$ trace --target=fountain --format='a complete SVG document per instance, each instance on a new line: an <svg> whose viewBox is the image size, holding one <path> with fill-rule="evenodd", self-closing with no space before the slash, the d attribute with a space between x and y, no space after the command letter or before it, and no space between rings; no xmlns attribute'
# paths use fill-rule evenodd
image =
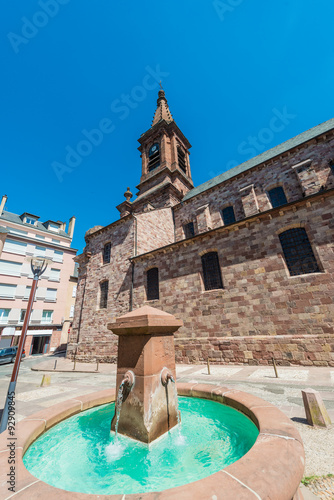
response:
<svg viewBox="0 0 334 500"><path fill-rule="evenodd" d="M149 444L167 432L178 423L179 416L177 412L177 394L170 386L168 382L175 380L175 370L174 333L183 323L171 315L148 306L144 306L117 319L114 324L109 324L108 328L119 337L116 385L121 388L123 394L122 403L122 409L118 424L118 432L125 435ZM116 411L110 429L115 430L117 417ZM132 376L131 385L126 381L130 372Z"/></svg>
<svg viewBox="0 0 334 500"><path fill-rule="evenodd" d="M153 500L192 499L225 500L248 499L301 500L298 488L304 469L304 453L301 438L290 420L274 406L252 395L225 387L206 384L176 384L173 334L183 323L169 314L146 306L123 316L107 327L119 337L117 373L117 391L111 389L67 401L42 411L20 422L17 427L16 454L17 479L15 492L17 498L42 498L71 500L75 498L97 499L102 497L117 500L132 499ZM7 447L8 436L4 433L0 438L0 484L5 487L8 479L6 466L11 452ZM81 493L91 494L82 498Z"/></svg>

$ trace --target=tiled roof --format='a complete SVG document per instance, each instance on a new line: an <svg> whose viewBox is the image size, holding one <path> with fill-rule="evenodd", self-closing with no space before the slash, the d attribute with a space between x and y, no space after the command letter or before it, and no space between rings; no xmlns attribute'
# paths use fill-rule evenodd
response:
<svg viewBox="0 0 334 500"><path fill-rule="evenodd" d="M275 157L282 154L295 147L333 129L334 127L334 118L333 118L292 138L285 142L233 168L211 179L189 191L182 200L185 201L205 191L226 181L231 178Z"/></svg>
<svg viewBox="0 0 334 500"><path fill-rule="evenodd" d="M58 232L52 231L46 229L42 222L38 221L35 225L32 225L27 223L23 223L22 220L19 215L4 211L2 215L0 217L0 221L6 221L14 223L30 229L34 228L53 236L55 239L57 235L58 236L61 236L70 239L70 236L64 231L60 229L59 230Z"/></svg>

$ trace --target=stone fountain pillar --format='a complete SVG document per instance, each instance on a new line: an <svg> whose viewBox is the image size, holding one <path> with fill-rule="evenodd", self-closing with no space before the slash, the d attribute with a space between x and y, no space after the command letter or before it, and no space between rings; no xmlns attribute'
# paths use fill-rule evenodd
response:
<svg viewBox="0 0 334 500"><path fill-rule="evenodd" d="M170 380L170 374L175 380L175 364L174 333L184 324L172 315L148 306L147 305L118 318L115 323L108 324L108 329L119 336L118 349L117 378L117 387L119 387L127 371L134 372L135 380L131 390L125 390L119 420L118 432L142 442L149 443L161 436L178 423L176 392L175 384ZM115 431L116 415L112 419L111 429Z"/></svg>

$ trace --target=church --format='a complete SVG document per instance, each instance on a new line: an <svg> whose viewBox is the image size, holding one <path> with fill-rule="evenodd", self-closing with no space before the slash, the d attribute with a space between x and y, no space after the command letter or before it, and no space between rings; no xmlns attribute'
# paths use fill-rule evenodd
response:
<svg viewBox="0 0 334 500"><path fill-rule="evenodd" d="M124 194L125 200L117 206L121 217L107 226L95 226L85 234L86 248L75 260L80 263L74 320L67 351L68 357L83 361L116 361L117 339L106 326L121 315L144 305L149 305L174 315L184 323L175 336L176 361L180 363L237 363L255 365L271 364L273 357L279 365L334 366L334 118L321 124L195 187L192 181L189 157L190 143L173 119L165 94L161 88L152 125L139 139L142 167L138 191L134 199L129 187Z"/></svg>

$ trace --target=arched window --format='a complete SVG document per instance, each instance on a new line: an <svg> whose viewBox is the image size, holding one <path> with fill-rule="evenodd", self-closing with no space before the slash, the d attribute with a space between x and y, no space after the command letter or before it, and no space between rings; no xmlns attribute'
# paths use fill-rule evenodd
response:
<svg viewBox="0 0 334 500"><path fill-rule="evenodd" d="M149 163L148 161L148 170L149 172L153 170L158 167L159 167L160 163L160 151L159 144L155 143L150 147L149 151L148 156Z"/></svg>
<svg viewBox="0 0 334 500"><path fill-rule="evenodd" d="M274 208L278 207L287 203L287 199L283 189L280 185L268 191L268 195L272 206Z"/></svg>
<svg viewBox="0 0 334 500"><path fill-rule="evenodd" d="M108 293L109 283L108 281L104 281L100 283L100 309L107 308L108 298Z"/></svg>
<svg viewBox="0 0 334 500"><path fill-rule="evenodd" d="M104 245L103 254L103 264L105 264L110 263L111 251L111 243L108 243Z"/></svg>
<svg viewBox="0 0 334 500"><path fill-rule="evenodd" d="M292 228L280 234L279 237L288 269L292 276L310 273L321 272L315 257L306 232L304 228Z"/></svg>
<svg viewBox="0 0 334 500"><path fill-rule="evenodd" d="M159 299L159 272L158 268L152 268L147 271L147 300L154 300Z"/></svg>
<svg viewBox="0 0 334 500"><path fill-rule="evenodd" d="M181 170L185 173L186 173L186 156L184 152L181 147L179 147L177 148L178 156L178 164Z"/></svg>
<svg viewBox="0 0 334 500"><path fill-rule="evenodd" d="M221 211L222 215L222 220L223 218L224 225L228 225L234 223L236 220L234 211L233 206L230 206L226 207Z"/></svg>
<svg viewBox="0 0 334 500"><path fill-rule="evenodd" d="M205 254L201 257L202 263L204 282L205 290L219 289L223 288L218 256L217 252L210 252Z"/></svg>

